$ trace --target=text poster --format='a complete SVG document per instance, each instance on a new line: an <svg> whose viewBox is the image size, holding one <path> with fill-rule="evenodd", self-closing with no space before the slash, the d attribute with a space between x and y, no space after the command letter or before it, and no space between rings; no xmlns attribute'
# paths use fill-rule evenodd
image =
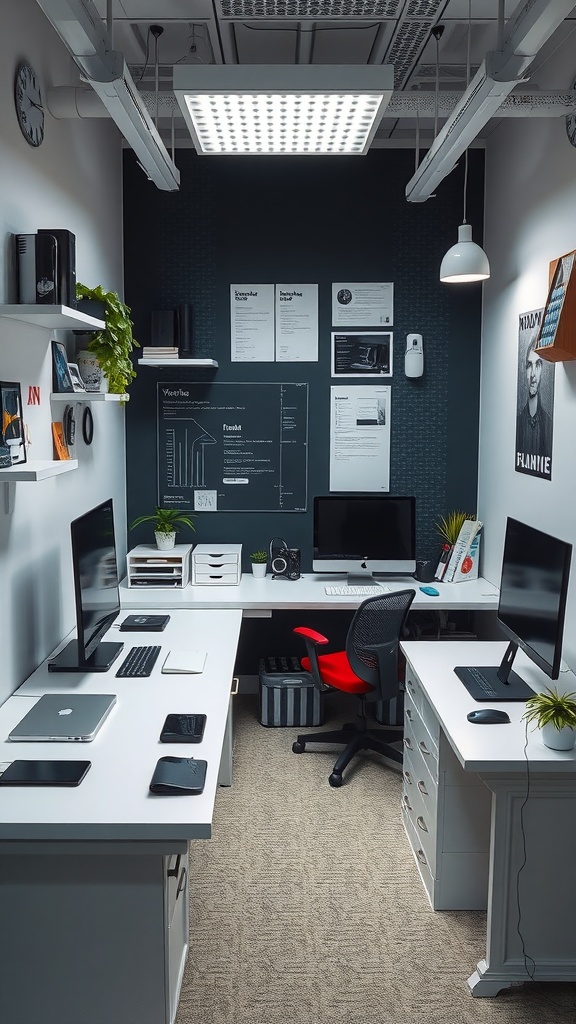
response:
<svg viewBox="0 0 576 1024"><path fill-rule="evenodd" d="M274 362L274 284L260 284L258 285L230 285L231 320L231 362Z"/></svg>
<svg viewBox="0 0 576 1024"><path fill-rule="evenodd" d="M392 332L349 332L345 333L331 333L331 373L332 377L342 376L359 377L392 376Z"/></svg>
<svg viewBox="0 0 576 1024"><path fill-rule="evenodd" d="M390 438L391 386L362 385L358 386L331 386L330 457L330 491L351 491L384 492L389 490L390 470Z"/></svg>
<svg viewBox="0 0 576 1024"><path fill-rule="evenodd" d="M158 505L197 512L222 511L307 511L308 385L304 383L206 383L158 383Z"/></svg>
<svg viewBox="0 0 576 1024"><path fill-rule="evenodd" d="M318 361L318 284L292 285L276 284L276 361L281 362L306 362Z"/></svg>
<svg viewBox="0 0 576 1024"><path fill-rule="evenodd" d="M376 327L391 326L393 322L393 283L332 283L332 326L337 327Z"/></svg>
<svg viewBox="0 0 576 1024"><path fill-rule="evenodd" d="M554 364L542 358L535 349L536 342L544 310L538 309L519 315L519 326L515 471L551 481L552 471L552 457L554 386L555 381Z"/></svg>

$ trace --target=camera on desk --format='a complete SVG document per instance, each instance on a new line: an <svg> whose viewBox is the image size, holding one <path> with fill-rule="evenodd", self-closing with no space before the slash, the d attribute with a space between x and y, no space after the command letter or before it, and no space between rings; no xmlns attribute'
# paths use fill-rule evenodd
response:
<svg viewBox="0 0 576 1024"><path fill-rule="evenodd" d="M280 538L273 538L270 543L270 562L272 573L272 578L294 580L300 579L300 548L289 548L284 540Z"/></svg>

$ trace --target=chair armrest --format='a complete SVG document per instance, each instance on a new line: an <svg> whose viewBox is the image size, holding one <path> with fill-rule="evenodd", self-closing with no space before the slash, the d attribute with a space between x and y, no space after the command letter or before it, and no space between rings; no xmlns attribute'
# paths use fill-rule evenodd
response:
<svg viewBox="0 0 576 1024"><path fill-rule="evenodd" d="M313 630L306 627L294 627L293 632L300 635L316 644L325 644L329 643L329 640L321 634Z"/></svg>

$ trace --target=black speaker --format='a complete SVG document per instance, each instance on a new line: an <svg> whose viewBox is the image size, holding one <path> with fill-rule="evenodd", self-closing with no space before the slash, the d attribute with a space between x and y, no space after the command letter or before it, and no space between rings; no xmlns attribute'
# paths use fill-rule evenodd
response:
<svg viewBox="0 0 576 1024"><path fill-rule="evenodd" d="M18 283L18 299L19 303L38 304L57 304L57 240L52 234L44 233L42 234L20 234L15 236L16 244Z"/></svg>
<svg viewBox="0 0 576 1024"><path fill-rule="evenodd" d="M177 331L179 354L179 358L190 358L193 356L194 344L194 326L193 319L194 307L190 304L180 304L177 310Z"/></svg>
<svg viewBox="0 0 576 1024"><path fill-rule="evenodd" d="M55 302L76 308L76 241L73 233L65 229L38 229L38 235L48 234L56 238L57 252L56 295Z"/></svg>
<svg viewBox="0 0 576 1024"><path fill-rule="evenodd" d="M300 578L300 571L301 553L299 548L288 549L288 577L291 581Z"/></svg>
<svg viewBox="0 0 576 1024"><path fill-rule="evenodd" d="M272 578L280 578L290 580L297 580L300 576L300 549L296 548L290 549L282 538L273 538L270 543L270 561L272 573Z"/></svg>
<svg viewBox="0 0 576 1024"><path fill-rule="evenodd" d="M438 560L429 560L417 560L415 576L416 580L420 582L429 583L434 580Z"/></svg>

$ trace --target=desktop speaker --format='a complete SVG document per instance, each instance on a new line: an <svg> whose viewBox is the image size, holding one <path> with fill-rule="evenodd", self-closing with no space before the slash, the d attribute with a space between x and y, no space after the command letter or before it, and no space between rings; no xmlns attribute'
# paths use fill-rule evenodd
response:
<svg viewBox="0 0 576 1024"><path fill-rule="evenodd" d="M57 259L56 268L55 297L53 301L75 308L77 303L76 296L76 239L73 233L65 229L38 229L38 235L48 235L56 239Z"/></svg>
<svg viewBox="0 0 576 1024"><path fill-rule="evenodd" d="M281 538L273 538L270 543L270 561L272 572L272 578L281 578L291 580L297 580L300 576L300 549L296 548L288 548L286 542Z"/></svg>
<svg viewBox="0 0 576 1024"><path fill-rule="evenodd" d="M425 560L416 560L416 568L415 577L418 582L430 583L434 580L437 566L437 560L427 559Z"/></svg>
<svg viewBox="0 0 576 1024"><path fill-rule="evenodd" d="M57 240L52 234L45 233L41 234L19 234L15 236L18 283L18 302L30 304L55 304L57 300Z"/></svg>

